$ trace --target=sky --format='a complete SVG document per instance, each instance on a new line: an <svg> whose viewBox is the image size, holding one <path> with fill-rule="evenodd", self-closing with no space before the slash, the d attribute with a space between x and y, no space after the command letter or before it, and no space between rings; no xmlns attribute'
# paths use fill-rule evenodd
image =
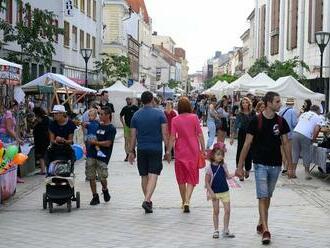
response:
<svg viewBox="0 0 330 248"><path fill-rule="evenodd" d="M181 47L186 50L186 55L190 68L189 73L193 73L201 70L206 61L210 58L214 56L215 51L221 51L225 53L231 50L235 46L243 46L240 37L249 26L247 20L247 18L254 8L255 0L162 0L144 0L149 14L152 19L153 31L157 31L159 35L166 35L171 36L176 43L176 47Z"/></svg>

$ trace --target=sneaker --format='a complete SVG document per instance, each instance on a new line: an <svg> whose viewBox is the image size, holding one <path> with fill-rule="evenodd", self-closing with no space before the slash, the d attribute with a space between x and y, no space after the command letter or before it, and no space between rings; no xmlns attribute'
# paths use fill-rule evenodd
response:
<svg viewBox="0 0 330 248"><path fill-rule="evenodd" d="M93 197L90 203L90 205L95 205L100 204L99 196L100 195L96 194L94 195L93 196Z"/></svg>
<svg viewBox="0 0 330 248"><path fill-rule="evenodd" d="M224 232L226 231L223 231L222 236L224 238L235 238L235 236L232 232L231 234L229 231Z"/></svg>
<svg viewBox="0 0 330 248"><path fill-rule="evenodd" d="M268 245L271 241L271 235L269 231L265 231L264 233L263 231L262 240L262 244L264 245Z"/></svg>
<svg viewBox="0 0 330 248"><path fill-rule="evenodd" d="M183 207L183 213L190 213L190 211L189 204L185 203Z"/></svg>
<svg viewBox="0 0 330 248"><path fill-rule="evenodd" d="M110 193L109 195L109 190L108 189L104 190L102 189L104 200L105 202L109 202L111 198Z"/></svg>
<svg viewBox="0 0 330 248"><path fill-rule="evenodd" d="M256 229L257 233L261 235L263 232L263 228L262 224L258 224L260 225L257 225Z"/></svg>
<svg viewBox="0 0 330 248"><path fill-rule="evenodd" d="M150 202L144 201L142 205L142 207L145 211L146 214L151 213L153 213L152 207L152 203Z"/></svg>
<svg viewBox="0 0 330 248"><path fill-rule="evenodd" d="M99 150L98 152L97 150L97 157L103 157L103 158L107 156L103 153L103 152Z"/></svg>
<svg viewBox="0 0 330 248"><path fill-rule="evenodd" d="M218 239L219 237L219 231L216 230L216 232L215 230L212 237L215 239Z"/></svg>
<svg viewBox="0 0 330 248"><path fill-rule="evenodd" d="M283 175L287 175L287 170L285 169L283 169L281 173Z"/></svg>

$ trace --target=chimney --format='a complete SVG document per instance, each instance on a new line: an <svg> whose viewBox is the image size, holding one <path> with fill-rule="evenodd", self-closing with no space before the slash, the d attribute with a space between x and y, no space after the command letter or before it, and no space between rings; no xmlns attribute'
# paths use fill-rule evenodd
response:
<svg viewBox="0 0 330 248"><path fill-rule="evenodd" d="M157 31L155 31L151 34L154 36L157 36Z"/></svg>

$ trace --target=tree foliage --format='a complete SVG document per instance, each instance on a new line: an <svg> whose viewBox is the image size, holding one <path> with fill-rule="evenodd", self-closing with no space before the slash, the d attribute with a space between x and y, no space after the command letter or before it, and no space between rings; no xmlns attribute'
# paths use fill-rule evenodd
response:
<svg viewBox="0 0 330 248"><path fill-rule="evenodd" d="M103 82L104 86L110 86L118 80L123 82L127 80L131 73L130 69L129 60L126 56L113 55L111 54L105 53L101 53L102 57L101 60L95 62L95 68L96 66L95 72L97 73L101 73L103 77Z"/></svg>
<svg viewBox="0 0 330 248"><path fill-rule="evenodd" d="M9 53L8 58L12 61L23 64L23 83L29 80L28 78L24 78L24 71L28 71L26 67L31 61L44 64L45 68L49 71L51 67L54 53L56 53L54 44L57 40L58 35L63 35L64 30L52 24L57 17L53 12L46 10L34 9L33 12L29 3L23 5L22 1L18 1L18 5L21 6L23 15L21 21L17 22L16 26L9 28L5 21L1 19L0 25L0 29L4 31L4 36L3 43L7 44L9 42L16 42L20 47L20 51L18 52L13 51Z"/></svg>
<svg viewBox="0 0 330 248"><path fill-rule="evenodd" d="M236 80L237 78L237 76L235 76L227 74L222 74L224 75L218 75L214 77L211 79L205 81L204 84L204 88L206 89L211 88L214 84L215 86L216 82L221 81L228 81L226 82L230 83Z"/></svg>
<svg viewBox="0 0 330 248"><path fill-rule="evenodd" d="M297 57L281 62L277 60L270 64L269 63L266 57L262 57L264 58L257 59L255 63L251 66L248 72L252 77L254 77L258 74L262 72L264 72L270 77L274 80L276 80L281 77L287 76L291 76L301 81L305 80L305 77L300 75L297 73L297 69L301 66L308 71L309 71L309 69L308 65Z"/></svg>
<svg viewBox="0 0 330 248"><path fill-rule="evenodd" d="M181 83L180 81L175 81L177 80L170 79L168 83L168 87L172 89L174 89L178 87L178 85L182 84Z"/></svg>

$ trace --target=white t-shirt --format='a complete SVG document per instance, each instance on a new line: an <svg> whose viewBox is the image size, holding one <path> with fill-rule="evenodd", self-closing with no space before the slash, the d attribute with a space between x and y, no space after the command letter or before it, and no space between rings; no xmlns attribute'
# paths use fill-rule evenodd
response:
<svg viewBox="0 0 330 248"><path fill-rule="evenodd" d="M299 133L305 136L310 139L314 138L313 137L314 128L318 125L321 126L322 122L322 118L314 112L310 111L307 112L302 114L299 118L297 126L294 129L294 131Z"/></svg>

